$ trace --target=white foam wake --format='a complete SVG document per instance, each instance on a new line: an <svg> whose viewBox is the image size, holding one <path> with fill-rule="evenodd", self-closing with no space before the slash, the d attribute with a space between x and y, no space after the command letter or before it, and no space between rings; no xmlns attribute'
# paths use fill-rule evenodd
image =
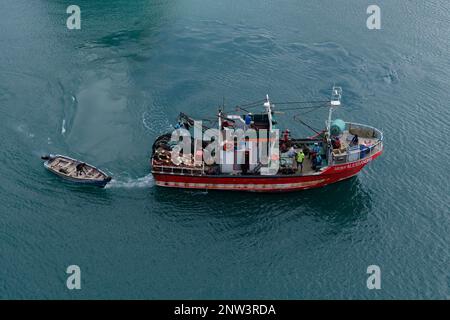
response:
<svg viewBox="0 0 450 320"><path fill-rule="evenodd" d="M64 118L62 122L61 134L64 135L66 131L65 124L66 124L66 120Z"/></svg>
<svg viewBox="0 0 450 320"><path fill-rule="evenodd" d="M107 188L142 188L149 187L153 186L154 182L153 176L150 173L149 175L142 177L134 179L130 179L126 181L122 181L113 179L106 187Z"/></svg>

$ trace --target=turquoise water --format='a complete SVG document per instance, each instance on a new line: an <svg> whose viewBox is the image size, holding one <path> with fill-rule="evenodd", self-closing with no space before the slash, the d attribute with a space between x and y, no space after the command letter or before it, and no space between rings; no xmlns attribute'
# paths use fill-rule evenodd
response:
<svg viewBox="0 0 450 320"><path fill-rule="evenodd" d="M450 86L450 3L446 0L422 1L376 1L381 9L381 30L366 29L366 9L373 1L322 0L246 1L142 1L5 1L0 2L0 245L0 298L291 298L446 298L450 296L450 244L448 147ZM267 92L276 101L328 98L333 83L344 87L343 107L335 114L344 120L369 124L385 131L385 153L353 179L323 188L288 194L252 194L172 190L156 188L149 172L149 156L154 137L170 128L180 110L200 118L211 117L224 97L229 111L237 103L262 99ZM104 191L68 185L45 171L38 156L49 152L66 154L93 163L113 174L115 180ZM82 274L82 289L71 291L66 288L66 266L79 264ZM382 290L368 290L366 268L373 263L381 267ZM66 29L67 5L78 4L81 8L81 30ZM277 116L296 135L310 134L287 114ZM308 115L309 124L322 128L326 110Z"/></svg>

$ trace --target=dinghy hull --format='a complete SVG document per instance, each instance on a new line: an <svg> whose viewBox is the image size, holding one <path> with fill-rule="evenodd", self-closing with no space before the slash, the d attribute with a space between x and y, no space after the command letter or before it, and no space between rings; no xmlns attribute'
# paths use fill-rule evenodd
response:
<svg viewBox="0 0 450 320"><path fill-rule="evenodd" d="M91 165L69 157L60 155L50 155L46 156L43 156L42 159L47 161L44 162L44 167L52 173L56 175L69 182L87 186L104 187L110 182L112 178L105 173L99 169ZM79 171L74 172L75 167L80 164L89 170L87 173L82 171L78 172ZM62 162L64 162L65 166L57 165ZM55 164L56 161L59 161L59 163Z"/></svg>

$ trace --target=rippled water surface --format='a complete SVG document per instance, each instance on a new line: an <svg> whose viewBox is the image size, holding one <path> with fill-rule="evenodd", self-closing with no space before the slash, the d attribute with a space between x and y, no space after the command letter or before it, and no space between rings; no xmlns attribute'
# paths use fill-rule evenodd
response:
<svg viewBox="0 0 450 320"><path fill-rule="evenodd" d="M381 8L382 30L367 30L366 10L371 1L292 0L276 1L174 1L76 0L82 11L82 30L66 29L67 1L2 0L0 8L0 298L447 298L450 294L449 150L450 94L450 2L446 0L420 1L376 1ZM223 98L230 111L234 104L262 99L267 92L277 101L326 98L334 82L344 88L344 105L336 115L348 121L367 123L385 131L385 153L353 179L324 188L289 194L252 194L172 190L155 188L147 163L155 136L170 129L180 110L199 118L212 117ZM45 171L38 156L48 152L67 154L97 165L111 173L115 178L105 190L82 188L65 183ZM67 265L78 264L82 271L82 290L70 292L65 286ZM371 291L366 288L366 268L373 263L382 267L382 290ZM286 114L277 117L297 135L309 134ZM326 115L326 111L308 114L310 124L321 128Z"/></svg>

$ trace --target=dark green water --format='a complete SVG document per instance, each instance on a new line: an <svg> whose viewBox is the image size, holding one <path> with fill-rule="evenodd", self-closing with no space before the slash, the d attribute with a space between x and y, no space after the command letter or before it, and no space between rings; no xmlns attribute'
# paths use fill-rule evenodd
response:
<svg viewBox="0 0 450 320"><path fill-rule="evenodd" d="M450 50L450 2L446 0L422 1L376 1L381 8L382 30L368 30L366 9L373 1L340 0L230 1L87 1L1 0L0 11L0 298L407 298L447 298L450 294L449 148ZM336 115L348 121L367 123L385 131L385 153L353 179L321 189L281 195L183 191L156 188L149 173L148 158L154 137L169 129L179 111L185 111L196 117L210 117L225 96L227 105L262 99L267 92L278 101L328 97L333 82L344 88L344 105ZM66 154L89 161L109 171L116 180L105 190L82 188L64 183L44 170L39 155L50 152ZM82 290L69 291L66 287L66 268L73 263L82 269ZM78 4L82 11L82 30L66 29L67 5ZM381 266L382 290L368 290L366 268L373 264ZM278 117L297 135L308 134L286 114ZM308 121L322 128L326 111L312 114Z"/></svg>

